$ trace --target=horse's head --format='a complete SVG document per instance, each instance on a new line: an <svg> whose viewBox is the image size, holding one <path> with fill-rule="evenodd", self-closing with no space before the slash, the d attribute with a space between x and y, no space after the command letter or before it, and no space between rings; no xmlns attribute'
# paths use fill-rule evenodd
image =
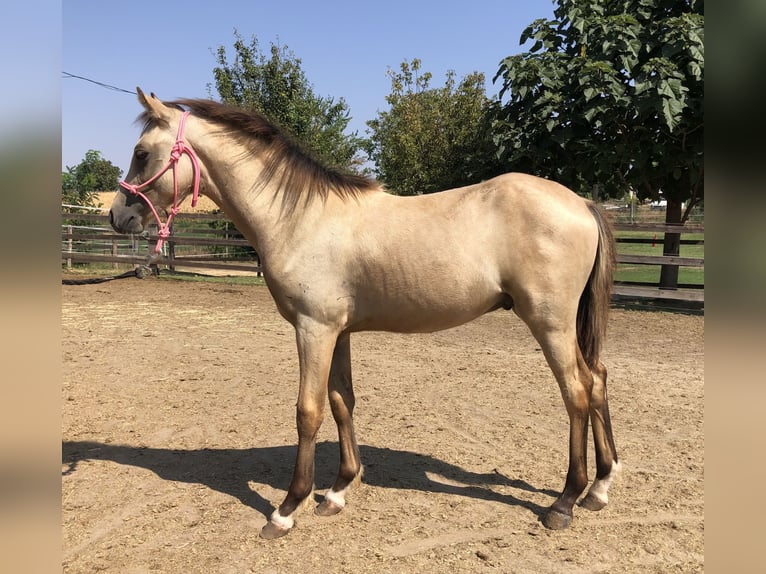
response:
<svg viewBox="0 0 766 574"><path fill-rule="evenodd" d="M183 136L186 114L178 107L165 105L153 93L147 96L137 87L138 98L145 111L139 119L144 121L144 129L135 147L126 179L122 182L110 209L110 224L119 233L140 233L153 216L160 226L160 235L168 231L170 219L183 199L193 191L195 204L199 185L199 168L195 154L184 142ZM167 222L163 225L159 217L160 212L169 213ZM180 161L183 154L189 154L189 161Z"/></svg>

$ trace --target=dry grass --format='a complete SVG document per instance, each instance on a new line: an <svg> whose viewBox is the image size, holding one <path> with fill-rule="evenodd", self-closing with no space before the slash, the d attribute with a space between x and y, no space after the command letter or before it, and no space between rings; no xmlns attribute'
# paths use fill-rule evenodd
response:
<svg viewBox="0 0 766 574"><path fill-rule="evenodd" d="M198 201L196 208L191 208L191 201L184 201L180 208L181 213L207 213L219 210L215 203L205 196L200 195ZM101 192L96 195L98 196L97 203L107 211L112 203L116 192Z"/></svg>

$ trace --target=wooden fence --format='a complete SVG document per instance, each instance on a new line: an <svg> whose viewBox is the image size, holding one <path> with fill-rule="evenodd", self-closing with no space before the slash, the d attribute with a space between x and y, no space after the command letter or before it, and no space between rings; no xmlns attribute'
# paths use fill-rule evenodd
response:
<svg viewBox="0 0 766 574"><path fill-rule="evenodd" d="M704 268L704 257L687 257L660 255L635 255L620 253L620 244L642 244L651 243L662 246L665 233L681 234L680 245L704 245L704 238L683 239L683 235L704 235L704 225L698 224L679 226L650 223L615 223L614 228L617 233L617 264L630 264L660 266L667 265L681 267ZM704 302L704 284L680 284L673 288L661 288L657 285L644 282L616 281L613 290L614 295L628 297ZM639 232L643 234L651 233L655 236L651 238L620 237L620 232Z"/></svg>
<svg viewBox="0 0 766 574"><path fill-rule="evenodd" d="M261 273L260 262L256 254L230 221L221 214L181 214L176 215L171 236L167 242L161 257L154 260L153 264L165 266L173 270L180 268L212 271ZM157 239L157 232L133 236L127 236L114 233L109 225L108 216L103 214L75 214L62 212L62 262L68 266L77 263L95 263L110 264L115 268L121 265L145 265L148 253L153 252ZM664 233L682 233L681 244L704 245L704 239L683 239L684 234L704 234L704 225L671 226L658 224L635 224L620 223L613 225L618 234L618 264L659 265L704 268L704 258L680 257L657 255L635 255L620 253L620 244L638 244L650 242L662 245ZM657 284L617 281L614 288L615 296L704 302L704 285L680 285L673 289L661 289ZM619 237L620 232L638 232L655 234L655 239Z"/></svg>
<svg viewBox="0 0 766 574"><path fill-rule="evenodd" d="M175 216L171 236L166 243L160 256L152 260L152 265L165 266L173 270L180 268L214 271L261 272L259 257L237 230L231 221L220 214L181 214ZM115 268L121 265L141 265L147 263L147 256L154 251L158 237L156 226L149 226L149 233L128 236L115 233L110 227L107 215L62 213L62 260L68 266L74 263L100 263L111 264Z"/></svg>

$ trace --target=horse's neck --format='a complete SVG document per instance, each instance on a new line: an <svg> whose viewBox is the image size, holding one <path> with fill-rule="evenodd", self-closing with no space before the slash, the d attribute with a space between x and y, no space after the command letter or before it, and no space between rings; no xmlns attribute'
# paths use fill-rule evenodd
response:
<svg viewBox="0 0 766 574"><path fill-rule="evenodd" d="M234 223L237 228L248 240L262 257L283 246L294 232L295 226L307 221L306 214L296 214L286 218L282 211L281 191L273 184L256 185L257 175L262 167L258 158L250 158L240 161L220 160L215 158L241 158L242 150L232 149L224 149L206 153L203 162L206 168L206 184L202 192L218 206Z"/></svg>
<svg viewBox="0 0 766 574"><path fill-rule="evenodd" d="M207 187L204 192L234 223L237 228L250 242L259 254L268 248L268 222L264 215L264 206L258 201L260 194L249 191L243 182L235 181L228 177Z"/></svg>

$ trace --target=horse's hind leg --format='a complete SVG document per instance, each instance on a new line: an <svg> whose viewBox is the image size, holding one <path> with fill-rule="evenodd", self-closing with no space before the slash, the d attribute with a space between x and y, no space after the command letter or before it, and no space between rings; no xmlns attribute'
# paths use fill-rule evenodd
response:
<svg viewBox="0 0 766 574"><path fill-rule="evenodd" d="M329 379L328 395L332 413L338 429L340 453L340 463L338 476L333 486L325 495L325 500L316 507L315 513L322 516L328 516L336 514L344 508L346 492L361 477L362 469L359 450L354 432L353 413L355 402L352 382L350 348L350 335L346 333L339 337L335 347Z"/></svg>
<svg viewBox="0 0 766 574"><path fill-rule="evenodd" d="M559 385L570 421L569 452L569 465L564 488L561 494L548 510L542 521L545 526L552 529L562 529L568 527L572 520L574 504L588 485L586 457L587 451L587 433L593 377L583 358L576 340L575 329L547 328L533 322L526 321L540 344L549 365Z"/></svg>
<svg viewBox="0 0 766 574"><path fill-rule="evenodd" d="M590 510L600 510L608 503L608 488L619 473L621 468L617 455L610 420L606 385L607 377L607 369L600 361L592 370L594 381L593 389L591 397L590 416L594 439L596 456L597 476L586 496L581 502L582 506Z"/></svg>

